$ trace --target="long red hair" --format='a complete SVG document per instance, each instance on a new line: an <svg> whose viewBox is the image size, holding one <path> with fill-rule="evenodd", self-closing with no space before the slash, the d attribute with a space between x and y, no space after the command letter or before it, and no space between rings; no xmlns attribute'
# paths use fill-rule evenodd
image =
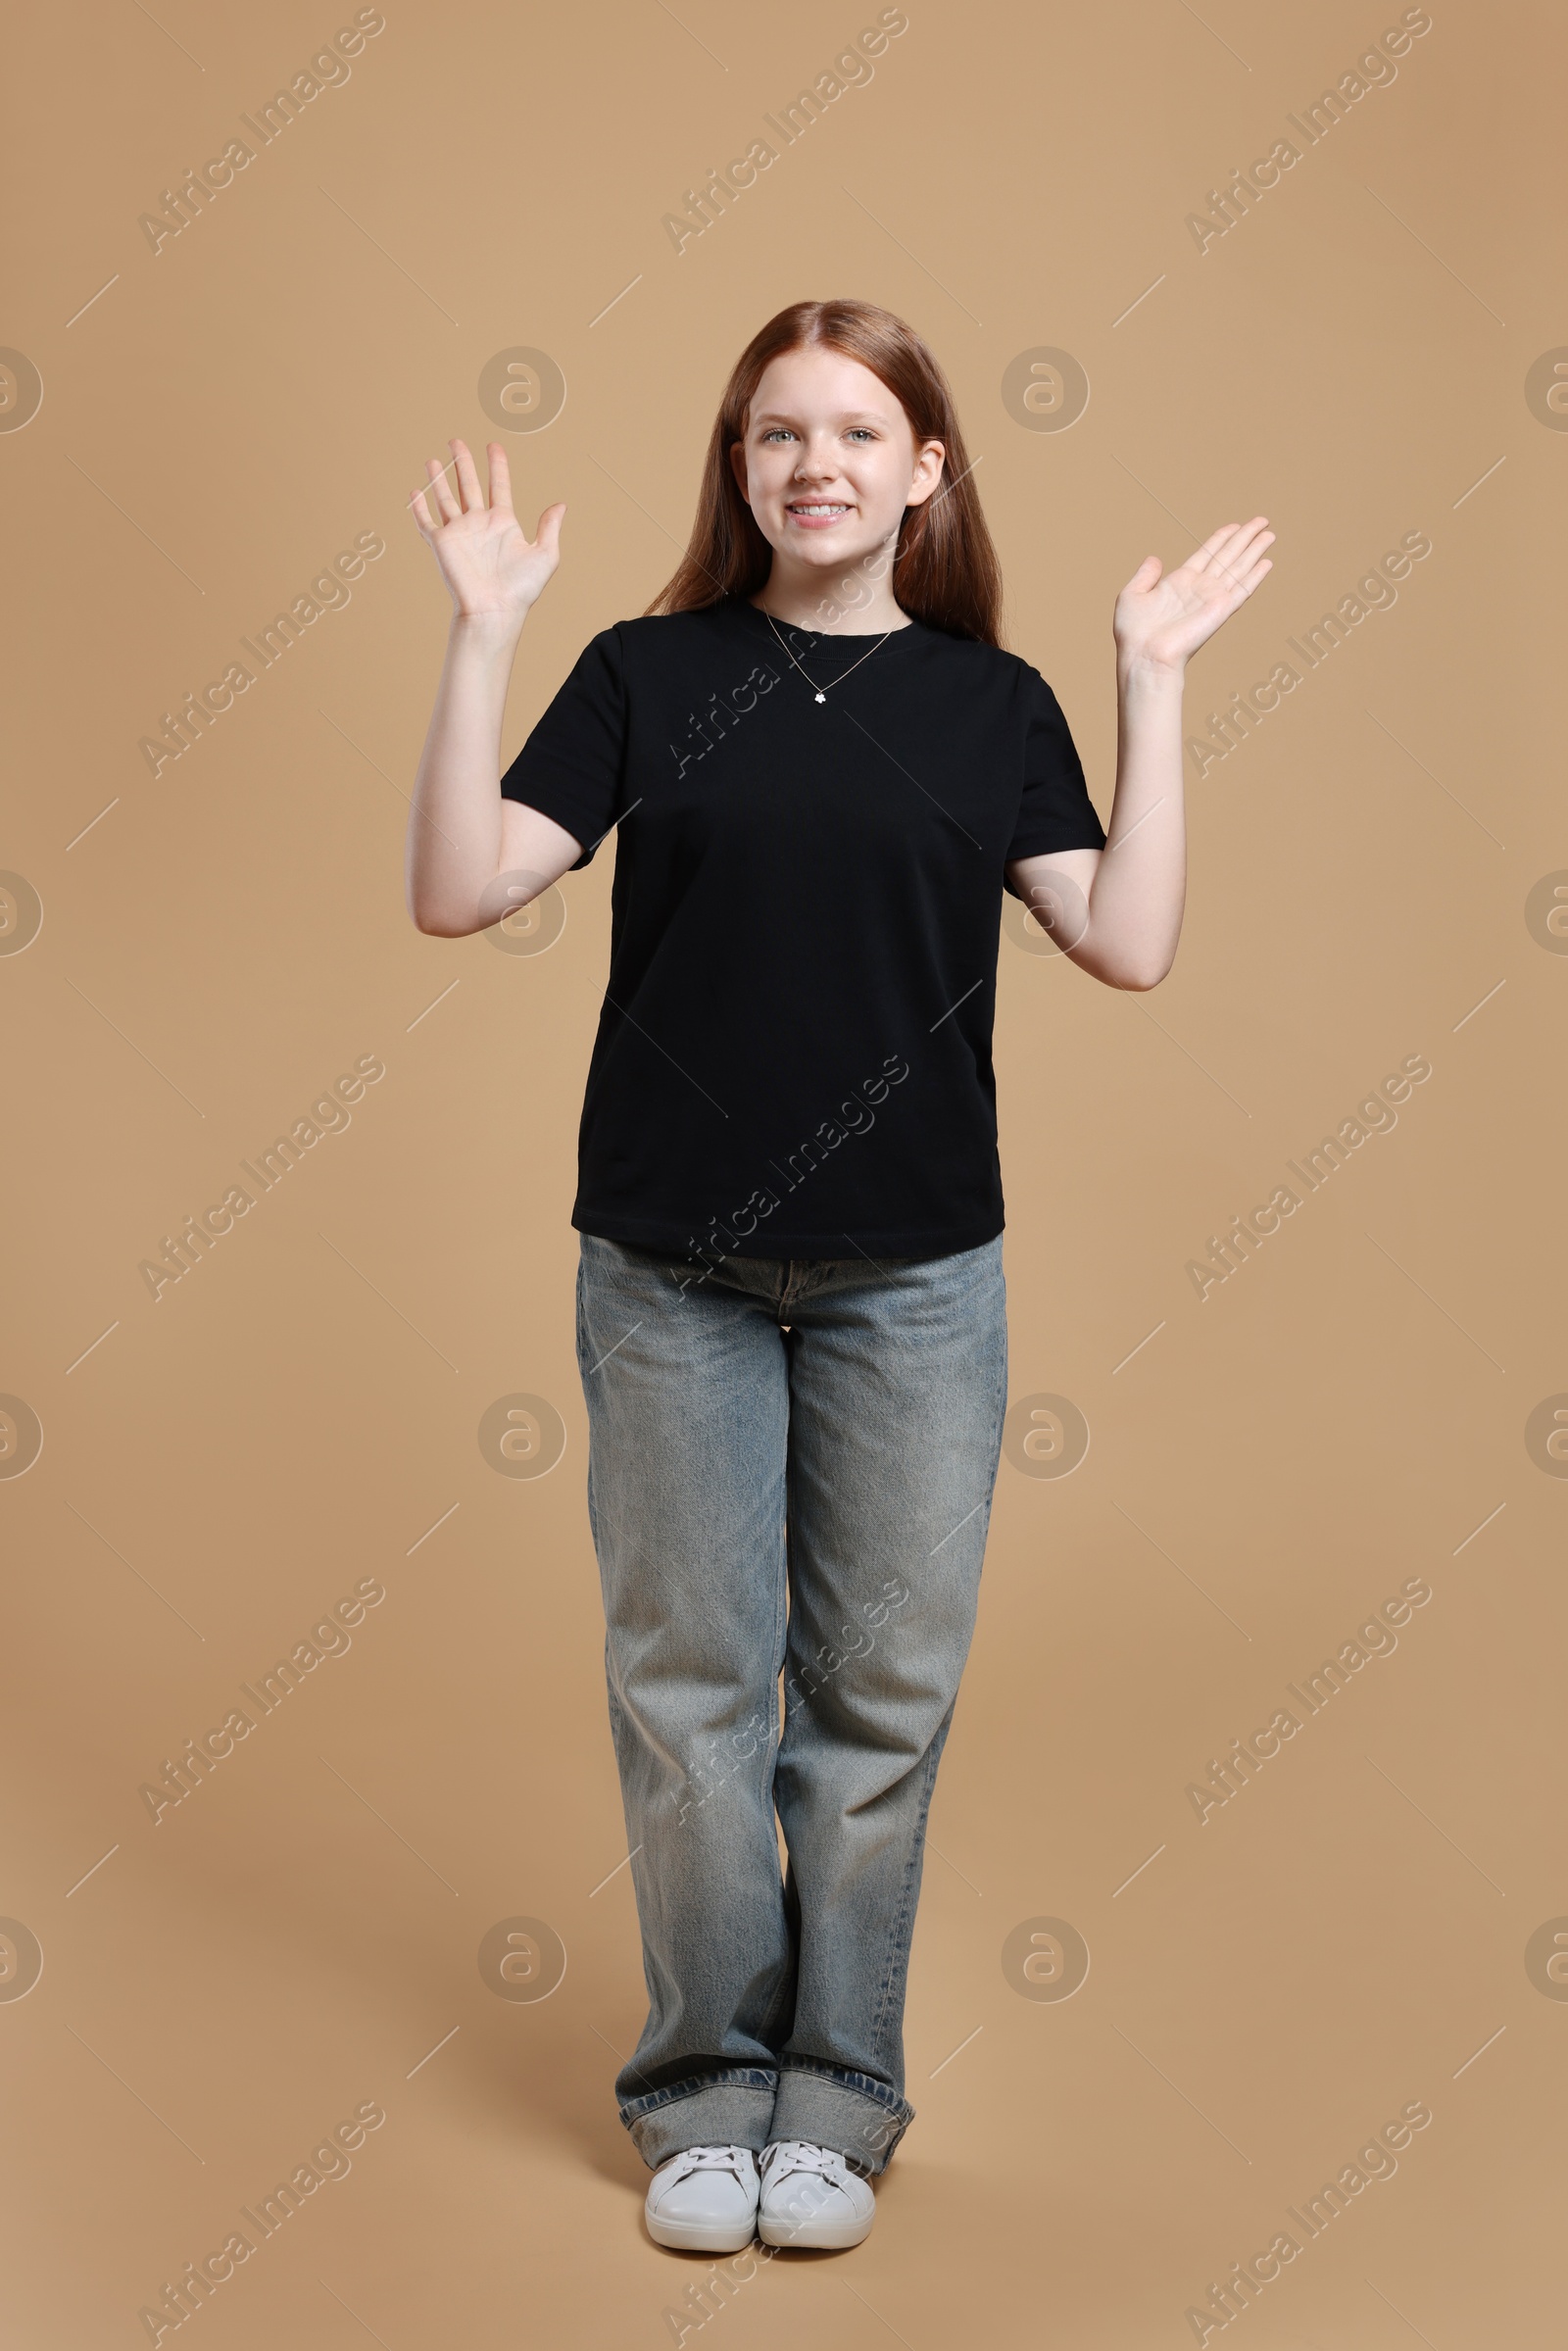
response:
<svg viewBox="0 0 1568 2351"><path fill-rule="evenodd" d="M726 387L710 441L690 543L677 570L646 612L658 614L704 609L730 595L754 596L768 578L773 553L739 489L728 458L731 445L744 440L749 412L763 372L773 358L794 350L824 346L860 363L894 393L906 412L916 442L939 439L947 452L938 487L923 504L906 509L898 539L891 584L897 604L915 619L959 637L1001 646L1002 579L997 554L983 515L947 378L927 345L897 316L868 302L839 299L794 303L767 321L740 356Z"/></svg>

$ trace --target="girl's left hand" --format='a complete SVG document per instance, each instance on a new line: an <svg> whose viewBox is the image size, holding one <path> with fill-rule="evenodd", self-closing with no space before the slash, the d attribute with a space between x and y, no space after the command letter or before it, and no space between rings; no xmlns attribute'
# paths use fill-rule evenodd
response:
<svg viewBox="0 0 1568 2351"><path fill-rule="evenodd" d="M1181 673L1190 658L1253 592L1273 564L1261 553L1276 537L1261 515L1245 524L1221 526L1181 566L1164 575L1159 558L1148 557L1117 597L1112 627L1121 662Z"/></svg>

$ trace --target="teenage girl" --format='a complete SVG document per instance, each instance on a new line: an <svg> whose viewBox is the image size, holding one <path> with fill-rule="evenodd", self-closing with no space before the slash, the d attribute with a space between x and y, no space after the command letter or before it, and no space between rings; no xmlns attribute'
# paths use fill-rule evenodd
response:
<svg viewBox="0 0 1568 2351"><path fill-rule="evenodd" d="M698 2250L858 2244L872 2226L876 2178L907 2126L901 2021L928 1807L971 1635L1006 1396L1006 1340L992 1038L1002 890L1015 893L1083 970L1113 988L1152 989L1172 966L1185 896L1181 702L1185 664L1270 570L1265 518L1222 526L1170 574L1148 556L1114 604L1119 747L1108 838L1052 687L1000 642L1001 577L945 377L923 341L885 310L846 300L795 303L763 326L734 367L710 440L688 554L649 612L597 634L504 775L499 755L508 684L523 620L557 567L564 504L546 509L530 543L514 515L505 450L489 445L489 500L464 442L410 502L456 608L409 830L408 904L422 933L463 937L535 899L615 834L610 971L579 1132L577 1347L590 1426L589 1507L606 1606L609 1690L651 2013L615 2086L621 2117L653 2174L645 2213L656 2242ZM637 485L656 508L671 494L656 461Z"/></svg>

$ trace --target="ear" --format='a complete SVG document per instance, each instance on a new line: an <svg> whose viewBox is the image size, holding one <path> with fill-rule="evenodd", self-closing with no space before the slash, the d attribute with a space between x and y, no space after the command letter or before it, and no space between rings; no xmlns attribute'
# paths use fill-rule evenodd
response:
<svg viewBox="0 0 1568 2351"><path fill-rule="evenodd" d="M906 498L906 508L922 505L934 494L940 482L946 459L945 444L938 440L928 440L922 444L916 456L912 480Z"/></svg>
<svg viewBox="0 0 1568 2351"><path fill-rule="evenodd" d="M728 454L731 469L743 499L750 506L748 491L748 472L744 442L737 441L730 444Z"/></svg>

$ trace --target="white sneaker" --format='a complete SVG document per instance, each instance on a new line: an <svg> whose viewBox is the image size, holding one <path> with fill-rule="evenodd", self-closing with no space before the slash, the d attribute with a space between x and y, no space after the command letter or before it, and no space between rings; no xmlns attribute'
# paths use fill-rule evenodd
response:
<svg viewBox="0 0 1568 2351"><path fill-rule="evenodd" d="M756 2156L751 2149L735 2145L698 2145L673 2156L656 2171L647 2194L645 2212L649 2233L658 2244L693 2251L737 2252L753 2243L760 2185Z"/></svg>
<svg viewBox="0 0 1568 2351"><path fill-rule="evenodd" d="M811 2249L846 2249L860 2243L869 2234L875 2216L875 2196L865 2180L851 2170L841 2154L812 2142L770 2142L760 2160L761 2179L758 2232L765 2244Z"/></svg>

